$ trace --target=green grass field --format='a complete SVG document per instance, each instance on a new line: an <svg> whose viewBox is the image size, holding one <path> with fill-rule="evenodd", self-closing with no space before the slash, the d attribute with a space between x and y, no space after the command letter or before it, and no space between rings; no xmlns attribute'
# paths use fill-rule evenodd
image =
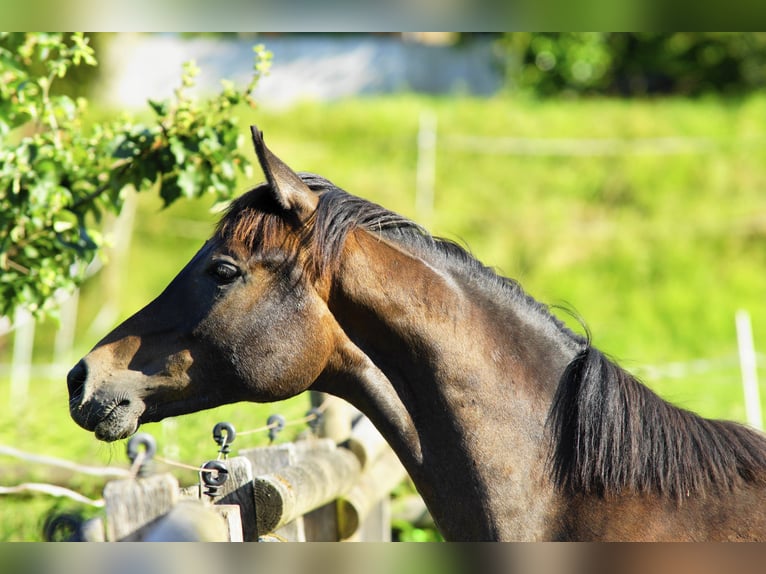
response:
<svg viewBox="0 0 766 574"><path fill-rule="evenodd" d="M351 193L370 199L425 224L434 234L457 240L500 273L515 278L539 301L573 308L592 332L595 345L636 373L665 398L706 415L744 421L745 414L739 377L734 313L746 308L752 316L756 345L766 339L766 95L739 100L539 101L509 99L435 98L407 95L350 100L328 104L306 103L281 112L241 111L243 132L251 122L263 129L268 146L296 169L320 173ZM141 195L125 268L106 268L82 288L74 359L88 350L117 320L128 316L158 294L210 234L217 216L209 212L211 201L185 201L163 211L155 196ZM32 382L28 406L22 411L2 400L0 443L93 465L124 464L124 444L102 445L69 420L64 378L43 377ZM150 425L149 431L183 462L200 463L216 454L209 430L221 419L243 429L262 425L267 415L278 410L299 417L308 406L304 397L283 405L234 405L179 418L175 423ZM575 155L515 154L467 145L466 137L592 140L652 140L635 154L581 155L591 143L575 143ZM422 112L431 112L438 118L434 212L430 218L415 209L418 124ZM13 496L0 501L0 540L29 540L39 536L39 522L56 502L40 496ZM0 458L3 485L29 480L59 480L96 498L103 482L50 473L46 468ZM53 326L40 327L35 362L50 362ZM94 327L95 318L110 296L118 303L111 321ZM660 144L681 137L687 147L676 153L658 153ZM0 341L0 363L9 362L12 337ZM252 182L242 181L242 191L262 179L257 169ZM181 471L181 480L192 484L197 476ZM7 375L3 376L0 392L9 395ZM581 327L565 313L558 314L576 329Z"/></svg>

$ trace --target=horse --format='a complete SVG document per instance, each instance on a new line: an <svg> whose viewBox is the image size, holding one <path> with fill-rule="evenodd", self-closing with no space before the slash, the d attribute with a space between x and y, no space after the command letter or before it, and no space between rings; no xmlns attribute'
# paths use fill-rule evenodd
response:
<svg viewBox="0 0 766 574"><path fill-rule="evenodd" d="M239 401L266 402L286 399L309 389L342 397L368 416L398 455L447 541L766 540L766 436L741 424L706 419L667 403L593 345L590 336L578 334L511 279L499 275L452 241L436 238L411 220L341 189L320 175L295 171L268 149L258 128L251 125L252 142L266 181L233 200L209 239L156 299L107 334L68 374L69 409L74 421L104 442L127 438L142 424Z"/></svg>

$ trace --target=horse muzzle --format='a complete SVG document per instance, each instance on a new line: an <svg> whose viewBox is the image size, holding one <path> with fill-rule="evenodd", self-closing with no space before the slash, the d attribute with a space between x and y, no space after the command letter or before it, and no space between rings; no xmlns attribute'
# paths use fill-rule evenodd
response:
<svg viewBox="0 0 766 574"><path fill-rule="evenodd" d="M140 418L146 408L143 400L131 396L123 390L117 390L116 385L106 382L97 384L90 375L86 362L82 359L69 373L67 377L69 396L70 415L77 424L86 430L94 432L97 439L109 442L125 438L135 433L140 423Z"/></svg>

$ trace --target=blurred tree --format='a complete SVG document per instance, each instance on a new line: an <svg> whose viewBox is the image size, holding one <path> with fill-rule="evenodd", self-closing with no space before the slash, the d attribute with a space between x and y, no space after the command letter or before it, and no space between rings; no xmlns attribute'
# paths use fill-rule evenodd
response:
<svg viewBox="0 0 766 574"><path fill-rule="evenodd" d="M634 96L671 93L694 96L712 92L731 95L766 86L766 33L696 33L508 33L501 39L500 46L506 62L508 83L511 88L526 90L545 96L563 93L627 95Z"/></svg>
<svg viewBox="0 0 766 574"><path fill-rule="evenodd" d="M268 71L271 55L261 46L256 46L253 79L240 91L227 81L218 95L200 104L187 94L199 71L193 63L185 64L174 99L148 102L154 118L144 126L127 117L87 126L82 122L88 100L58 93L51 88L78 65L97 66L94 50L85 34L0 33L0 315L10 315L20 305L38 316L55 313L54 293L60 289L71 290L82 281L85 268L104 244L98 228L104 212L120 213L126 188L157 191L167 206L182 196L189 197L212 194L220 201L230 198L235 190L237 172L249 170L249 157L239 152L241 136L237 120L231 114L231 108L243 101L255 106L250 95L261 75Z"/></svg>

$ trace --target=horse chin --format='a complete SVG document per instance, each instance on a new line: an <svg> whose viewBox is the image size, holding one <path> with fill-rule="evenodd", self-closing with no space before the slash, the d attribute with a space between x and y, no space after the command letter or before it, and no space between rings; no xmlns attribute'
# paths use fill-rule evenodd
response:
<svg viewBox="0 0 766 574"><path fill-rule="evenodd" d="M98 425L94 430L95 437L99 440L106 442L113 442L122 439L127 438L136 432L138 425L137 420L126 426L116 426L109 421L104 421Z"/></svg>
<svg viewBox="0 0 766 574"><path fill-rule="evenodd" d="M129 437L136 432L140 424L139 420L141 413L129 408L117 407L110 412L107 417L100 421L93 430L95 437L99 440L106 442L111 442Z"/></svg>

